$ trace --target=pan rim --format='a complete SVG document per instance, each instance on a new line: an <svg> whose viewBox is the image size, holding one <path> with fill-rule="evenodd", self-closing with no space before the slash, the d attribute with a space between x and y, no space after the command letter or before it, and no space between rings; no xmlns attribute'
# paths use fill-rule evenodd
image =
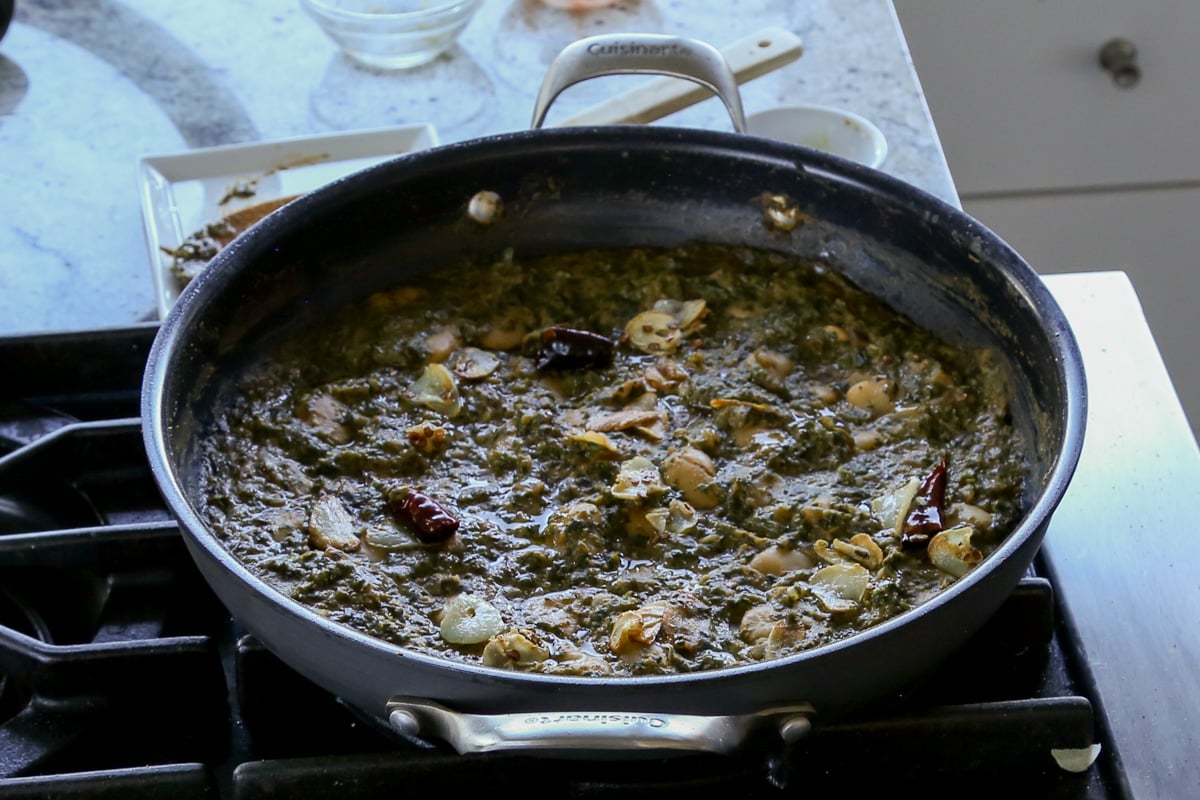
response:
<svg viewBox="0 0 1200 800"><path fill-rule="evenodd" d="M143 436L153 475L181 527L188 549L212 560L246 588L279 609L328 634L386 656L466 675L486 674L503 683L531 687L575 687L581 684L623 686L667 686L717 683L809 661L891 637L911 623L972 591L1020 549L1039 546L1053 510L1067 489L1082 450L1086 416L1086 383L1079 347L1061 309L1033 269L1013 249L976 220L937 197L878 170L811 149L742 134L667 127L597 126L507 133L435 147L347 176L292 202L298 216L367 192L385 176L403 175L408 170L434 169L464 156L487 158L530 140L554 152L663 148L672 151L682 143L692 152L699 148L816 173L841 183L863 186L895 203L908 206L912 197L928 212L965 226L981 242L981 257L1003 255L1006 274L1043 325L1057 355L1065 398L1062 442L1046 472L1040 494L986 562L926 602L845 639L769 661L680 674L589 677L528 673L466 663L416 652L328 620L260 579L228 552L195 512L170 458L169 419L163 388L189 327L202 312L207 298L235 268L246 243L236 243L221 253L185 291L160 326L148 357L142 391ZM261 222L255 240L266 241L286 223L274 215Z"/></svg>

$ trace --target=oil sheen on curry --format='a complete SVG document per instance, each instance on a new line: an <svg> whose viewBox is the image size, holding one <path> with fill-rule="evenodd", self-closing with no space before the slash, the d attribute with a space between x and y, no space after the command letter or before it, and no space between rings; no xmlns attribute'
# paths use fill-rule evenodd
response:
<svg viewBox="0 0 1200 800"><path fill-rule="evenodd" d="M667 251L605 250L447 270L380 292L293 339L239 385L202 453L204 516L228 549L264 581L330 620L410 650L448 659L536 673L607 676L689 673L764 661L841 640L923 602L978 566L1018 517L1025 460L1011 418L1004 371L994 353L952 347L849 284L829 267L762 251L699 245Z"/></svg>

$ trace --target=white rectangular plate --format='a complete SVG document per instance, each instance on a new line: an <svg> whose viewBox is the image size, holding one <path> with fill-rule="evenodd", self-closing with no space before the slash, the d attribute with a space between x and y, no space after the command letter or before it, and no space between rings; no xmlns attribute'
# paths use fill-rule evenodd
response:
<svg viewBox="0 0 1200 800"><path fill-rule="evenodd" d="M337 179L399 155L438 145L437 133L431 125L415 125L385 129L339 133L197 149L180 153L146 156L139 160L138 175L145 233L159 317L166 316L181 291L170 269L173 258L165 251L178 248L187 237L234 211L271 200L306 193ZM252 196L229 196L236 186L253 186Z"/></svg>

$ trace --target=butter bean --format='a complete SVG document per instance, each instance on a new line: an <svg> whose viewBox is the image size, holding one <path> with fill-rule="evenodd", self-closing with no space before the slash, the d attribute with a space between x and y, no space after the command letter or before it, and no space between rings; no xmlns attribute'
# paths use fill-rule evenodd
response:
<svg viewBox="0 0 1200 800"><path fill-rule="evenodd" d="M888 413L894 410L895 383L885 376L876 376L858 382L849 387L846 393L846 400L853 405L869 412L876 416Z"/></svg>
<svg viewBox="0 0 1200 800"><path fill-rule="evenodd" d="M679 490L694 508L704 509L715 507L719 501L719 495L711 484L716 474L716 469L710 457L705 452L689 447L678 451L667 458L663 463L662 472L663 479L671 486Z"/></svg>
<svg viewBox="0 0 1200 800"><path fill-rule="evenodd" d="M779 575L813 566L813 561L806 553L796 550L785 550L773 545L756 554L749 562L749 567L765 574L774 575Z"/></svg>

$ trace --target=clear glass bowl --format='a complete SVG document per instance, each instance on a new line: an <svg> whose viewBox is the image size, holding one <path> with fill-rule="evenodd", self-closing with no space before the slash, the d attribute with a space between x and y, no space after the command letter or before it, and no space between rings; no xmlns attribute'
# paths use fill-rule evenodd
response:
<svg viewBox="0 0 1200 800"><path fill-rule="evenodd" d="M428 63L450 47L485 0L301 0L302 8L318 22L325 33L354 61L372 67L383 69L402 69Z"/></svg>

